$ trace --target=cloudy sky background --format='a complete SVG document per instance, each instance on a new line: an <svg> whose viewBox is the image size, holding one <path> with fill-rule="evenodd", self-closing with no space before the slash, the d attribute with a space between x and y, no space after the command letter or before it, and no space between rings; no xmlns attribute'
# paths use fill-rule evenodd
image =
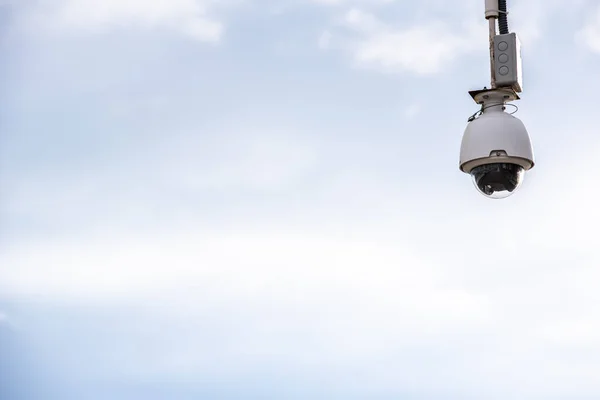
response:
<svg viewBox="0 0 600 400"><path fill-rule="evenodd" d="M66 400L253 399L597 399L600 395L600 260L598 164L600 138L597 120L600 79L600 4L594 1L510 0L510 26L523 41L525 83L518 114L532 135L537 163L516 195L500 202L484 199L458 169L458 150L467 119L478 109L466 92L488 85L487 32L482 0L441 1L361 0L3 0L0 11L0 399Z"/></svg>

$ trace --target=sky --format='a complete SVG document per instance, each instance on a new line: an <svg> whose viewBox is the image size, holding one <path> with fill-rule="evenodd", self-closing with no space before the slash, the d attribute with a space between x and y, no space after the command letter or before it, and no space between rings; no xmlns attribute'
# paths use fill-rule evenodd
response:
<svg viewBox="0 0 600 400"><path fill-rule="evenodd" d="M524 85L516 116L524 122L533 140L536 162L517 193L505 200L486 200L458 168L459 145L469 116L479 109L467 92L490 84L484 0L103 0L1 0L0 11L0 400L306 399L459 400L468 399L596 399L600 397L600 261L598 163L600 136L597 122L600 81L600 4L594 0L509 0L509 25L522 41Z"/></svg>

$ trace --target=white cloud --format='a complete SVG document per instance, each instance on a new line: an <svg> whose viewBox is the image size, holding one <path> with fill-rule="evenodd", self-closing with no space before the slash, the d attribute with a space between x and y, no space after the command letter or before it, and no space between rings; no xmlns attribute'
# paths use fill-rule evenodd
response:
<svg viewBox="0 0 600 400"><path fill-rule="evenodd" d="M438 329L466 328L488 322L486 298L471 294L458 287L449 287L438 280L435 266L412 253L406 246L311 235L263 235L255 233L222 236L215 233L208 235L182 232L171 236L103 238L91 241L56 241L20 248L14 247L0 256L0 293L9 296L35 296L39 299L59 301L63 300L113 302L121 303L127 299L154 298L170 293L171 302L187 309L211 307L239 309L242 313L252 312L253 306L262 309L268 304L279 309L294 309L297 314L317 313L332 321L347 320L352 316L353 326L389 325L391 329L386 335L402 334L417 338L424 332L436 333ZM363 344L370 347L376 346L368 341ZM292 320L283 323L298 324ZM393 315L394 322L387 321Z"/></svg>
<svg viewBox="0 0 600 400"><path fill-rule="evenodd" d="M100 1L91 0L61 0L56 2L44 3L35 13L34 22L49 27L95 33L124 28L147 29L160 29L169 30L203 42L217 42L223 33L224 28L221 22L211 17L209 11L211 1L203 0L107 0Z"/></svg>
<svg viewBox="0 0 600 400"><path fill-rule="evenodd" d="M590 50L596 53L600 53L600 7L599 5L586 22L582 29L579 30L576 35L576 39Z"/></svg>
<svg viewBox="0 0 600 400"><path fill-rule="evenodd" d="M382 292L402 288L413 296L422 291L433 294L435 284L432 267L425 264L407 250L395 245L391 247L358 241L331 239L307 236L271 236L254 233L247 235L209 235L181 232L172 236L101 238L89 241L46 242L38 244L35 252L16 246L2 253L1 285L3 293L52 295L58 297L75 295L83 297L121 293L125 295L167 289L172 286L201 284L208 290L224 296L242 296L249 293L260 295L260 288L278 291L283 299L290 295L289 290L301 288L315 290L336 288L340 290L365 290L369 296L379 297ZM429 299L435 301L435 295Z"/></svg>
<svg viewBox="0 0 600 400"><path fill-rule="evenodd" d="M380 21L373 15L356 8L352 8L345 15L344 21L348 26L357 31L367 33L376 33L380 31L385 29L385 25Z"/></svg>
<svg viewBox="0 0 600 400"><path fill-rule="evenodd" d="M278 355L296 366L319 365L323 371L336 367L346 372L365 367L365 379L387 390L404 388L410 383L417 391L425 391L432 372L442 380L441 387L450 391L452 378L466 379L474 374L481 378L475 390L520 390L519 381L533 363L537 365L528 383L536 394L557 389L543 380L549 375L567 378L568 365L586 371L577 360L560 354L565 346L583 346L593 352L600 347L598 336L600 322L594 308L599 299L593 283L599 281L596 268L564 266L560 271L537 257L517 262L522 255L490 265L490 247L471 257L465 255L466 248L457 249L458 259L440 254L444 261L439 263L415 252L403 242L344 238L311 234L288 235L254 231L243 234L209 235L182 232L162 235L28 243L0 254L0 294L13 298L28 297L95 310L106 304L123 308L141 302L156 313L152 321L168 327L163 321L185 321L186 329L156 329L153 339L172 344L156 347L154 363L141 363L139 358L114 366L120 375L123 369L142 376L155 368L158 376L196 374L199 368L210 368L212 360L219 360L221 368L238 368L241 362L254 366ZM427 359L429 350L446 362L463 367L452 372L436 370L441 366L421 366L408 348ZM197 339L200 332L205 332L207 322L233 328L211 341ZM448 276L464 275L475 273L488 282L469 289ZM561 360L565 366L560 371L542 361ZM497 380L498 373L503 375L502 389ZM493 249L504 254L496 240ZM461 261L471 269L463 271ZM416 362L415 370L405 370Z"/></svg>
<svg viewBox="0 0 600 400"><path fill-rule="evenodd" d="M217 324L231 323L244 328L227 331L225 337L209 343L167 330L161 332L161 339L176 339L177 345L161 349L160 372L180 376L194 372L195 366L212 359L236 369L241 361L262 362L271 355L284 354L289 361L333 364L337 366L359 365L362 361L387 354L391 346L409 347L423 342L441 343L445 336L486 329L493 325L486 298L443 283L437 277L437 266L414 254L408 246L393 242L384 243L305 233L292 235L255 232L233 234L201 234L183 232L149 236L98 238L94 240L51 241L14 248L0 255L0 294L9 298L34 298L48 304L69 304L93 308L105 306L127 307L141 302L156 305L156 313L169 313L169 319L185 319L192 328L196 322L211 320ZM145 374L149 365L137 364L132 369L138 374ZM164 321L164 315L156 315L155 321ZM197 326L195 333L205 330Z"/></svg>
<svg viewBox="0 0 600 400"><path fill-rule="evenodd" d="M525 48L532 48L542 37L548 33L552 18L558 15L563 19L577 12L580 6L588 0L574 0L567 2L556 0L529 0L525 1L509 2L509 28L511 32L516 32L520 38Z"/></svg>
<svg viewBox="0 0 600 400"><path fill-rule="evenodd" d="M323 0L321 1L342 7L353 6L346 13L339 25L347 29L330 30L337 43L344 42L337 48L347 51L359 66L372 68L387 72L405 72L422 75L428 75L438 73L449 67L463 55L473 52L485 53L487 49L487 23L484 18L482 2L475 0L465 1L452 5L446 1L432 0L420 2L414 9L411 17L398 19L399 23L405 23L412 18L415 22L410 25L399 27L380 19L378 15L385 15L382 11L374 12L373 7L366 11L368 6L385 6L386 1L365 1ZM551 17L557 14L572 15L585 0L575 0L568 4L555 0L532 0L509 3L509 28L518 34L525 49L531 49L544 34ZM600 48L600 10L596 16L583 30L580 36L592 48ZM395 7L387 7L386 12L393 13ZM437 15L426 20L422 17L428 15Z"/></svg>
<svg viewBox="0 0 600 400"><path fill-rule="evenodd" d="M378 69L388 72L407 72L422 75L427 75L437 73L448 67L459 57L476 49L481 45L484 50L487 36L483 24L473 24L456 33L454 28L450 28L446 23L439 21L432 21L406 28L395 28L385 23L372 14L353 8L346 13L341 25L347 28L347 32L340 33L346 37L344 48L351 53L352 57L359 66Z"/></svg>

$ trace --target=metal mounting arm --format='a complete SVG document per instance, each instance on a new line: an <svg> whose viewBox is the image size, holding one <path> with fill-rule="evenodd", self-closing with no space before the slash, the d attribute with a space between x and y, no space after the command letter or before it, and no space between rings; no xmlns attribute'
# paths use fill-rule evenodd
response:
<svg viewBox="0 0 600 400"><path fill-rule="evenodd" d="M498 0L485 0L485 17L488 21L489 25L489 42L490 60L491 82L491 88L496 89L495 68L494 38L497 33L496 26L496 22L498 18L500 13L499 8L499 4Z"/></svg>

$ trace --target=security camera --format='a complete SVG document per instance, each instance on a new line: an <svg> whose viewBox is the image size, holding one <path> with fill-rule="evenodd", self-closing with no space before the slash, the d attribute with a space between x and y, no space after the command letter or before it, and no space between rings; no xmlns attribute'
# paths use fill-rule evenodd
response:
<svg viewBox="0 0 600 400"><path fill-rule="evenodd" d="M522 184L525 172L534 166L534 157L531 141L527 131L521 120L506 112L506 103L519 98L513 89L505 88L470 92L474 99L482 107L478 115L471 118L463 136L460 154L460 170L471 175L474 183L478 191L488 198L499 199L506 198L515 192Z"/></svg>
<svg viewBox="0 0 600 400"><path fill-rule="evenodd" d="M473 181L478 191L487 197L497 199L506 198L515 192L523 182L525 172L534 166L533 150L529 136L523 123L517 118L506 112L506 106L509 102L520 99L517 94L522 91L522 76L520 42L516 34L509 31L507 5L505 0L485 0L485 17L488 21L489 29L491 80L491 89L469 92L475 101L482 109L471 117L462 139L460 155L460 170L471 175ZM500 31L497 35L497 26Z"/></svg>

